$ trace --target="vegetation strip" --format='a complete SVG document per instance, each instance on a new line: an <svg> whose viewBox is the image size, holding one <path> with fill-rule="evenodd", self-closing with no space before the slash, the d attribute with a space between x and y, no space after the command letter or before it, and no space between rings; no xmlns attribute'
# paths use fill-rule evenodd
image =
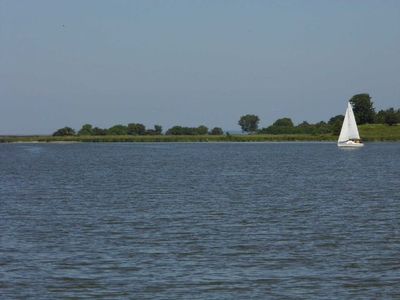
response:
<svg viewBox="0 0 400 300"><path fill-rule="evenodd" d="M273 142L296 141L337 141L337 136L333 134L324 134L320 135L306 134L279 134L275 135L271 134L235 135L226 134L228 135L147 135L149 136L117 135L89 136L6 136L0 137L0 142L4 143L19 142L23 142L27 143L32 142ZM400 141L400 125L391 126L380 124L366 124L359 126L360 133L364 141Z"/></svg>

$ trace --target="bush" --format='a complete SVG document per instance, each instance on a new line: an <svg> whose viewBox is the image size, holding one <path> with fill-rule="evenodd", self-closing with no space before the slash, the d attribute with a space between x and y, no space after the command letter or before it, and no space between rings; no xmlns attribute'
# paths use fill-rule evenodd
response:
<svg viewBox="0 0 400 300"><path fill-rule="evenodd" d="M287 127L294 127L294 125L291 119L286 117L284 118L282 118L275 121L272 126Z"/></svg>
<svg viewBox="0 0 400 300"><path fill-rule="evenodd" d="M224 134L222 129L219 127L214 127L210 132L211 135L222 135Z"/></svg>
<svg viewBox="0 0 400 300"><path fill-rule="evenodd" d="M175 126L167 130L166 135L204 135L208 133L208 129L206 126L202 125L198 127L189 127Z"/></svg>
<svg viewBox="0 0 400 300"><path fill-rule="evenodd" d="M146 129L144 125L139 123L129 123L127 127L127 134L130 135L144 135L146 133Z"/></svg>
<svg viewBox="0 0 400 300"><path fill-rule="evenodd" d="M387 110L384 119L384 123L390 126L391 126L400 122L399 117L396 113L394 109L392 108L391 108Z"/></svg>
<svg viewBox="0 0 400 300"><path fill-rule="evenodd" d="M69 127L66 127L59 129L55 132L54 131L53 136L74 136L76 134L74 129L73 129Z"/></svg>
<svg viewBox="0 0 400 300"><path fill-rule="evenodd" d="M116 125L114 126L113 126L107 130L107 134L110 135L127 135L128 130L127 126L121 125Z"/></svg>
<svg viewBox="0 0 400 300"><path fill-rule="evenodd" d="M98 127L94 127L92 131L95 136L107 135L107 129L103 129Z"/></svg>
<svg viewBox="0 0 400 300"><path fill-rule="evenodd" d="M78 135L93 135L93 129L91 124L87 124L83 125L81 129L78 131Z"/></svg>

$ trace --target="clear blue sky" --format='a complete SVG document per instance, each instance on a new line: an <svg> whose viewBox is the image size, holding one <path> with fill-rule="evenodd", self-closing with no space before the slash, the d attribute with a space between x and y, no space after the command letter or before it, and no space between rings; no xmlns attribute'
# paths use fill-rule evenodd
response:
<svg viewBox="0 0 400 300"><path fill-rule="evenodd" d="M354 94L362 92L370 93L377 109L400 106L400 1L394 0L325 0L290 1L278 0L219 0L144 0L140 1L126 0L0 0L0 134L20 134L51 133L56 129L67 125L79 129L84 122L105 128L118 123L140 122L148 126L160 124L166 129L174 125L196 126L202 124L210 127L219 126L225 129L238 129L237 121L242 114L253 113L259 115L263 127L282 117L291 117L296 124L302 121L316 122L344 112L347 100Z"/></svg>

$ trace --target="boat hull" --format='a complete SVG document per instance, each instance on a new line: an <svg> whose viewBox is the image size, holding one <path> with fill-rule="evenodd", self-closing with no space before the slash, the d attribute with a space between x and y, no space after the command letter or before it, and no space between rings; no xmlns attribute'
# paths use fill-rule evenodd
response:
<svg viewBox="0 0 400 300"><path fill-rule="evenodd" d="M348 141L344 142L340 142L338 143L338 147L342 147L355 148L363 147L364 145L363 143L359 142L357 143L353 141Z"/></svg>

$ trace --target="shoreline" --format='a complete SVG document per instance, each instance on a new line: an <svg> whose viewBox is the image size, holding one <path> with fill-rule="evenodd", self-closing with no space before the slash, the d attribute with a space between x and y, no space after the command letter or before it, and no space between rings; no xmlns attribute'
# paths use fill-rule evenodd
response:
<svg viewBox="0 0 400 300"><path fill-rule="evenodd" d="M211 138L207 136L177 136L143 137L139 136L127 137L105 136L77 137L51 137L47 136L43 137L0 137L0 144L67 144L90 143L286 143L300 142L309 143L337 143L337 136L299 136L295 135L291 136L284 135L270 136L259 135L249 136L232 136L229 137L225 136L215 136ZM374 138L364 138L363 142L400 142L400 137L376 137Z"/></svg>
<svg viewBox="0 0 400 300"><path fill-rule="evenodd" d="M0 143L54 143L59 144L82 143L100 143L130 142L137 143L168 143L175 142L186 143L190 142L205 143L216 142L214 143L227 142L237 143L250 142L318 142L327 141L332 142L336 141L336 137L328 136L315 136L293 135L282 135L278 136L266 135L247 135L215 136L202 135L196 136L185 136L180 136L70 136L62 137L44 136L4 137L0 137Z"/></svg>
<svg viewBox="0 0 400 300"><path fill-rule="evenodd" d="M0 143L54 143L63 144L87 142L98 143L128 142L141 143L158 143L162 142L164 143L179 142L183 143L192 142L202 143L217 142L230 142L234 143L253 142L337 142L338 136L333 134L279 134L275 135L271 134L233 134L229 135L104 135L92 136L86 135L62 136L40 135L6 135L0 136ZM379 124L366 124L359 126L360 135L364 142L400 142L400 125L391 126L387 126Z"/></svg>

